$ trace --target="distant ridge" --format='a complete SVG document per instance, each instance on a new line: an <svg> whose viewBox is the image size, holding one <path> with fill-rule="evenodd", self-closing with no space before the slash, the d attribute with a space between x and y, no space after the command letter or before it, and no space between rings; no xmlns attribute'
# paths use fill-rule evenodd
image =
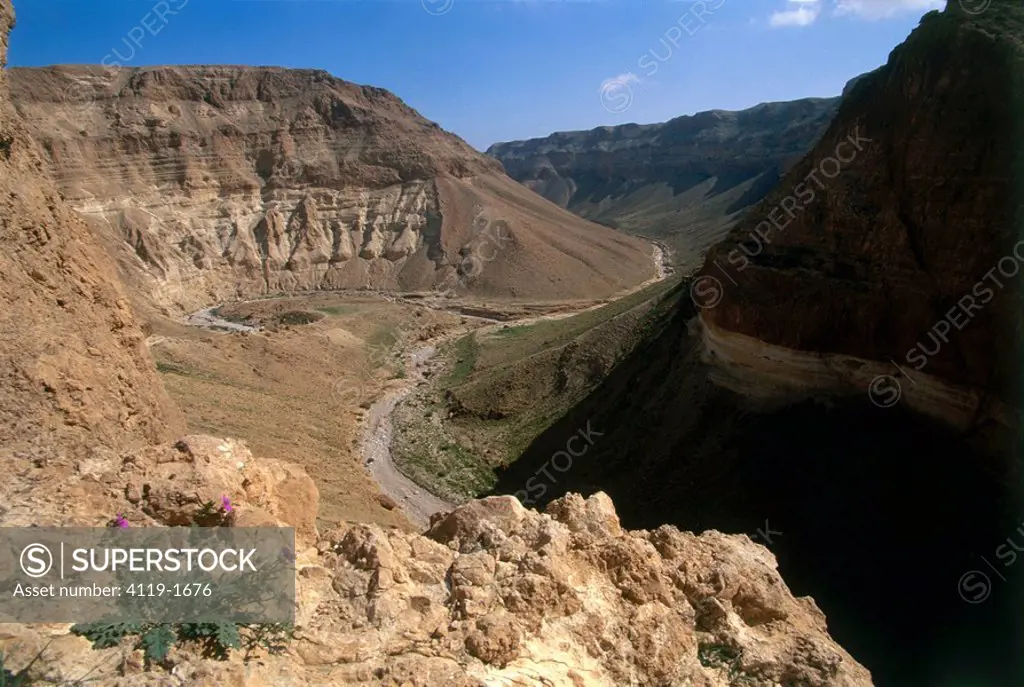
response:
<svg viewBox="0 0 1024 687"><path fill-rule="evenodd" d="M809 150L827 126L838 106L840 98L811 98L788 102L765 103L738 112L714 110L676 118L661 124L606 126L587 131L558 132L544 138L494 144L486 152L501 161L509 175L556 203L581 216L635 234L661 238L673 248L682 267L696 267L709 246L721 239L744 210L764 196L798 158Z"/></svg>

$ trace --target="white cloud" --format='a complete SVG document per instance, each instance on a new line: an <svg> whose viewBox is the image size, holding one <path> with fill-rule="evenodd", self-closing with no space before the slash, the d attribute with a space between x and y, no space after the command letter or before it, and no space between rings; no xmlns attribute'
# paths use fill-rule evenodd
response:
<svg viewBox="0 0 1024 687"><path fill-rule="evenodd" d="M602 81L600 86L599 91L603 92L613 85L622 86L631 83L640 83L640 78L631 72L626 72L613 77L608 78Z"/></svg>
<svg viewBox="0 0 1024 687"><path fill-rule="evenodd" d="M836 0L835 14L840 15L848 15L869 20L874 20L886 18L899 14L911 12L921 13L934 9L941 9L945 4L944 0Z"/></svg>
<svg viewBox="0 0 1024 687"><path fill-rule="evenodd" d="M787 9L773 13L768 21L771 27L807 26L813 23L819 15L821 6L820 0L788 0Z"/></svg>
<svg viewBox="0 0 1024 687"><path fill-rule="evenodd" d="M945 0L827 0L831 3L835 16L848 16L866 20L879 20L906 13L921 13L934 9L941 9L945 4ZM809 26L817 20L821 13L825 0L787 0L785 9L774 12L769 19L770 26L775 27Z"/></svg>

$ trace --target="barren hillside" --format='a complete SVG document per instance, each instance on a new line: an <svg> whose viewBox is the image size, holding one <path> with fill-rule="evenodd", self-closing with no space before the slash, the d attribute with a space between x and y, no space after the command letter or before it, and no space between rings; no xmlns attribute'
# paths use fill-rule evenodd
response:
<svg viewBox="0 0 1024 687"><path fill-rule="evenodd" d="M69 205L93 220L118 255L126 278L170 312L240 296L323 288L445 289L509 298L579 298L608 296L644 281L654 272L649 244L582 220L525 190L502 173L501 166L425 119L386 90L344 82L323 71L211 66L122 69L77 66L11 70L9 78L16 107L47 154L44 158Z"/></svg>
<svg viewBox="0 0 1024 687"><path fill-rule="evenodd" d="M4 71L0 85L0 310L0 454L11 472L14 460L44 459L68 452L79 457L168 438L182 426L171 409L144 344L144 336L130 309L113 264L82 221L61 199L44 163L39 147L10 105ZM12 16L9 4L0 5L1 58L5 58L8 27ZM4 511L13 505L6 499Z"/></svg>
<svg viewBox="0 0 1024 687"><path fill-rule="evenodd" d="M628 232L662 239L672 247L682 268L696 268L710 246L722 238L743 212L763 197L823 133L838 106L839 98L811 98L787 102L764 103L742 111L707 111L657 124L609 126L586 131L558 132L544 138L494 144L486 151L502 162L510 175L548 199L581 216Z"/></svg>

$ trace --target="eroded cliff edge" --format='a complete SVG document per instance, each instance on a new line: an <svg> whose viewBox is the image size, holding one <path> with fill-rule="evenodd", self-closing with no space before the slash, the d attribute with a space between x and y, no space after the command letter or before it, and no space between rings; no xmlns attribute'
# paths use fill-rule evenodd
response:
<svg viewBox="0 0 1024 687"><path fill-rule="evenodd" d="M14 103L45 152L44 158L68 203L92 221L116 249L125 276L171 312L241 296L322 288L368 288L412 291L436 289L525 298L584 298L608 296L642 282L653 274L650 244L580 219L528 192L506 176L500 165L426 119L386 90L344 82L323 71L219 66L160 67L129 69L77 66L11 70L9 75Z"/></svg>
<svg viewBox="0 0 1024 687"><path fill-rule="evenodd" d="M898 379L904 403L964 427L1013 430L1019 419L1019 353L1022 343L1020 270L1024 260L1020 158L1024 20L1018 8L999 2L981 14L969 14L952 2L945 11L928 13L904 44L894 50L886 67L864 77L849 93L821 141L709 256L701 274L708 292L698 298L710 351L721 349L727 367L735 349L752 355L759 342L788 351L794 360L804 354L832 359L831 383L854 380L853 386L866 386L878 374ZM807 378L778 384L778 392L818 383ZM777 366L763 355L757 364L770 370Z"/></svg>
<svg viewBox="0 0 1024 687"><path fill-rule="evenodd" d="M144 336L131 311L113 265L79 217L62 202L37 145L14 111L7 93L7 71L0 73L0 324L0 451L11 470L11 461L44 460L60 453L82 458L95 450L114 450L168 439L181 428L144 345ZM4 3L0 14L1 62L6 60L7 33L14 16L9 3Z"/></svg>

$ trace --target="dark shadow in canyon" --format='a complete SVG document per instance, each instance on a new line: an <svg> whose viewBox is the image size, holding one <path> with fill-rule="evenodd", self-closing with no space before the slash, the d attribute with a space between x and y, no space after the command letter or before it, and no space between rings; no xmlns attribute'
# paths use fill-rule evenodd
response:
<svg viewBox="0 0 1024 687"><path fill-rule="evenodd" d="M877 409L864 397L829 401L808 400L773 410L744 408L738 396L709 384L686 325L695 313L682 292L679 306L656 337L617 367L602 385L539 438L499 478L495 493L522 494L527 484L573 434L588 427L595 443L563 473L548 467L557 484L541 473L531 485L537 508L568 491L606 491L615 501L624 526L650 529L667 522L695 532L709 529L746 534L773 550L784 578L796 595L812 595L828 617L830 634L871 671L878 686L989 687L1024 684L1020 606L1024 575L1024 553L1011 562L1005 546L999 559L995 550L1009 538L1024 550L1017 460L993 459L990 439L965 435L900 407ZM969 603L983 594L981 576L962 577L973 570L987 575L991 593L982 603Z"/></svg>

